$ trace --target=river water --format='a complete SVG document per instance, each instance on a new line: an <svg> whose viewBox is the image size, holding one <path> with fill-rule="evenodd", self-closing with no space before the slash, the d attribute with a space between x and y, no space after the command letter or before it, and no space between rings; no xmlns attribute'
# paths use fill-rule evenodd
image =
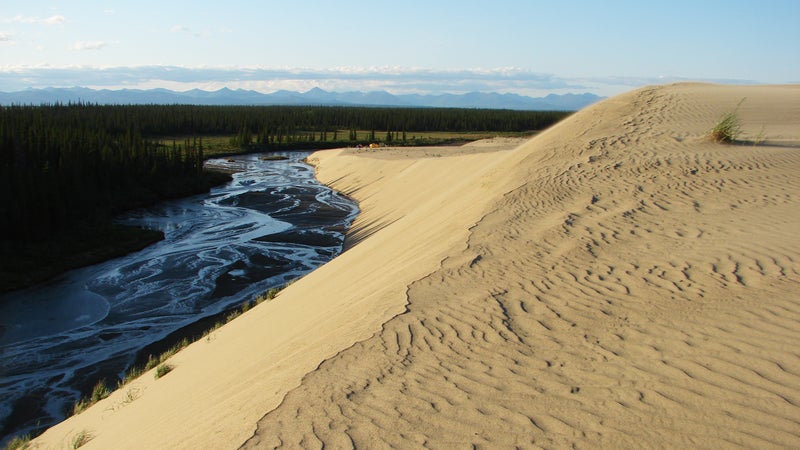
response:
<svg viewBox="0 0 800 450"><path fill-rule="evenodd" d="M163 231L166 239L141 251L97 265L76 270L46 284L0 297L0 392L0 424L7 423L0 438L31 431L59 422L101 371L122 374L133 361L137 351L186 326L239 305L276 286L280 286L329 261L341 251L345 232L358 212L356 204L315 181L313 168L301 161L308 153L286 153L287 161L266 161L259 155L238 156L233 159L208 160L207 165L234 171L233 181L206 194L169 202L121 216L119 222Z"/></svg>

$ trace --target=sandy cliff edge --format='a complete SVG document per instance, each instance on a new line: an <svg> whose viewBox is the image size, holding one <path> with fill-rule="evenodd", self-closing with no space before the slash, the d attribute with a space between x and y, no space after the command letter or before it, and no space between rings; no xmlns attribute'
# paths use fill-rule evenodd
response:
<svg viewBox="0 0 800 450"><path fill-rule="evenodd" d="M513 150L442 157L384 153L360 155L341 150L314 154L320 179L359 201L363 212L355 224L348 251L290 287L274 301L258 307L172 358L176 370L156 381L150 373L85 412L54 427L33 442L39 448L64 448L83 430L94 436L85 448L212 448L285 446L440 447L479 445L646 447L800 447L800 241L795 232L800 219L800 87L680 84L645 88L591 106ZM704 136L723 112L731 110L745 96L740 112L745 138L763 141L759 146L727 146L711 143Z"/></svg>

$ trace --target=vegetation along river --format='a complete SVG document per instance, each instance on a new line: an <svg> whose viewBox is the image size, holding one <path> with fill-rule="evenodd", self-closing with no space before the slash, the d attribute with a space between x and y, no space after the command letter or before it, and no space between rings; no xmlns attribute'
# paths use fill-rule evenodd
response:
<svg viewBox="0 0 800 450"><path fill-rule="evenodd" d="M288 160L267 160L261 155L238 156L233 159L208 160L207 165L234 171L233 181L206 194L130 212L119 218L119 222L163 231L166 239L137 253L67 273L50 283L0 296L0 423L3 427L0 442L12 434L34 432L63 419L74 403L102 377L121 376L142 350L205 319L250 301L270 288L280 286L327 262L341 251L345 232L358 212L357 204L315 181L313 168L301 161L308 153L286 153Z"/></svg>

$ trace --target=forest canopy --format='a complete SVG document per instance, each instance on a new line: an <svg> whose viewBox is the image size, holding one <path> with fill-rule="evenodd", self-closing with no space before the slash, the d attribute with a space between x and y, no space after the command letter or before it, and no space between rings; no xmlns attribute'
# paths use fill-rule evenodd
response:
<svg viewBox="0 0 800 450"><path fill-rule="evenodd" d="M559 112L465 109L289 106L108 105L76 104L20 105L0 106L0 188L6 196L0 204L0 292L30 285L71 268L91 264L141 248L161 238L161 232L128 229L112 223L114 214L161 200L200 193L230 178L226 175L203 170L206 151L203 138L216 141L228 135L232 148L241 151L258 151L325 148L358 144L359 137L402 145L412 133L439 132L530 132L543 129L570 114Z"/></svg>
<svg viewBox="0 0 800 450"><path fill-rule="evenodd" d="M270 106L125 105L54 104L38 106L0 106L0 189L9 194L0 205L0 232L5 239L34 239L89 220L104 220L114 213L163 198L185 195L208 187L209 175L203 171L204 150L202 136L217 135L239 136L239 144L276 145L308 139L308 132L326 133L353 130L379 130L383 133L414 131L484 131L511 132L543 129L569 114L556 112L475 109ZM167 136L193 136L178 142L164 143Z"/></svg>

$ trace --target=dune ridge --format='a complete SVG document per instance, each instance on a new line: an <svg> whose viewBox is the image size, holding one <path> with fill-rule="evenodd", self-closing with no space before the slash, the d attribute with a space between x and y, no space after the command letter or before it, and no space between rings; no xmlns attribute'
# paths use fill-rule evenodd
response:
<svg viewBox="0 0 800 450"><path fill-rule="evenodd" d="M785 143L800 136L800 88L678 85L643 89L587 109L516 150L505 175L515 187L471 230L467 248L453 250L439 269L409 286L407 311L384 324L382 332L323 363L260 422L251 447L294 446L424 447L509 446L642 448L655 447L797 447L800 443L800 363L797 348L800 336L798 257L798 148L722 146L704 139L716 119L746 96L740 115L750 136L765 122L766 136Z"/></svg>
<svg viewBox="0 0 800 450"><path fill-rule="evenodd" d="M678 84L643 88L590 106L519 146L507 142L443 149L336 150L312 154L320 180L357 199L363 211L354 225L345 253L222 329L173 357L174 371L157 381L146 375L134 384L139 396L127 404L119 393L48 431L33 443L43 448L59 448L81 429L94 434L86 448L198 448L347 447L380 448L544 447L663 448L800 448L800 241L795 232L800 219L800 86L730 86ZM734 109L742 98L743 137L760 145L719 145L705 137L721 114Z"/></svg>
<svg viewBox="0 0 800 450"><path fill-rule="evenodd" d="M263 303L168 360L175 369L157 381L150 372L89 409L53 427L33 442L40 448L63 448L84 430L93 436L84 448L138 449L143 448L236 448L253 435L258 419L279 404L286 393L298 385L302 377L330 357L379 331L382 324L405 309L407 285L435 270L451 247L465 244L469 226L474 225L502 186L491 173L511 152L486 152L493 149L514 147L515 141L478 146L404 149L382 149L380 153L351 150L336 150L314 153L309 159L317 167L320 180L357 199L362 209L347 237L348 251L284 289L274 301Z"/></svg>

